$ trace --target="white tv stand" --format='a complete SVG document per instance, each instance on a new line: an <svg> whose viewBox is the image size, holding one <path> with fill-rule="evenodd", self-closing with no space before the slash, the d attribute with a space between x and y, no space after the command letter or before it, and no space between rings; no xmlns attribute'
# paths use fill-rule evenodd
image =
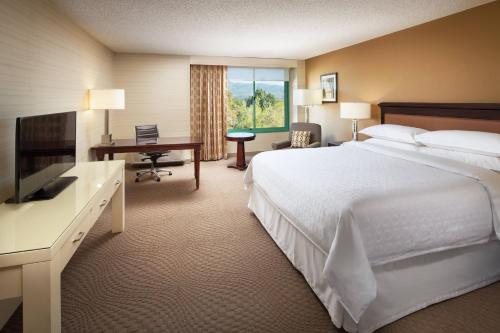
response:
<svg viewBox="0 0 500 333"><path fill-rule="evenodd" d="M112 202L112 232L116 233L124 231L124 160L79 163L62 176L75 176L79 178L52 200L29 202L21 204L0 204L0 302L16 306L22 297L23 305L23 332L61 332L61 300L60 277L62 271L106 206ZM4 323L0 321L0 329Z"/></svg>

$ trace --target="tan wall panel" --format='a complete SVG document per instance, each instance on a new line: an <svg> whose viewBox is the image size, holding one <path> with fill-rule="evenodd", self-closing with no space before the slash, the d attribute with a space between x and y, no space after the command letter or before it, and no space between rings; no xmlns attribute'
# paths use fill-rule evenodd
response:
<svg viewBox="0 0 500 333"><path fill-rule="evenodd" d="M107 88L112 82L112 69L113 53L74 24L57 10L49 0L1 0L0 8L0 157L0 203L13 194L15 121L15 117L77 110L78 114L77 139L77 161L87 161L90 146L99 142L103 127L103 119L100 113L87 110L87 90L91 88Z"/></svg>
<svg viewBox="0 0 500 333"><path fill-rule="evenodd" d="M114 65L114 82L116 87L125 89L126 109L121 111L111 111L110 126L114 138L135 138L135 126L143 124L157 124L162 137L190 136L190 64L188 56L151 55L139 54L116 54ZM170 157L174 159L190 159L189 152L181 153L173 150ZM137 159L137 154L129 154L129 160Z"/></svg>
<svg viewBox="0 0 500 333"><path fill-rule="evenodd" d="M382 101L423 102L500 102L500 1L485 5L405 30L306 60L306 74L308 87L314 88L319 87L320 74L338 72L339 89L338 96L339 101L366 101L374 104L372 121L361 121L360 128L379 122L379 113L376 104ZM350 120L339 119L339 104L325 104L311 111L311 121L322 124L325 141L350 139Z"/></svg>

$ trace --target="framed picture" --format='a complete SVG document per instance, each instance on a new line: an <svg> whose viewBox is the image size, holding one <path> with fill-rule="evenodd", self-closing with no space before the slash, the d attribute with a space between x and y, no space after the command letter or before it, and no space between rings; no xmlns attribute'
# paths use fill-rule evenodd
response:
<svg viewBox="0 0 500 333"><path fill-rule="evenodd" d="M325 103L336 103L337 101L337 74L336 72L334 73L324 74L320 76L321 87L323 96L322 102Z"/></svg>

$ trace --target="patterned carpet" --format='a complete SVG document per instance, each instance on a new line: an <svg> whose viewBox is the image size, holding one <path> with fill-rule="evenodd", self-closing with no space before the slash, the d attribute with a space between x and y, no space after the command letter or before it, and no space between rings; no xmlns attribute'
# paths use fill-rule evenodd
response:
<svg viewBox="0 0 500 333"><path fill-rule="evenodd" d="M62 332L338 332L330 321L328 314L301 276L292 266L246 207L248 195L242 188L243 173L233 169L227 169L224 162L203 162L201 169L201 187L197 192L194 186L192 165L172 168L174 176L163 178L160 184L150 180L133 183L134 172L127 171L126 203L127 225L124 233L115 235L110 234L110 214L108 209L96 224L62 274ZM383 328L382 332L500 332L500 282L469 294L429 307ZM21 309L18 310L1 332L21 332Z"/></svg>

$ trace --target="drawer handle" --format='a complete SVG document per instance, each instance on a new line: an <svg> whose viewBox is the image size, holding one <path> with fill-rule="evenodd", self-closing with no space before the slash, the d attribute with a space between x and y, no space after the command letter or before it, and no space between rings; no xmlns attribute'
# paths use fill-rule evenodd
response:
<svg viewBox="0 0 500 333"><path fill-rule="evenodd" d="M105 206L106 205L108 201L104 199L101 203L100 206L101 207Z"/></svg>
<svg viewBox="0 0 500 333"><path fill-rule="evenodd" d="M84 232L79 232L76 237L73 241L73 243L75 243L81 240L85 234Z"/></svg>
<svg viewBox="0 0 500 333"><path fill-rule="evenodd" d="M120 180L116 180L115 183L116 187L117 186L121 184L121 181Z"/></svg>

